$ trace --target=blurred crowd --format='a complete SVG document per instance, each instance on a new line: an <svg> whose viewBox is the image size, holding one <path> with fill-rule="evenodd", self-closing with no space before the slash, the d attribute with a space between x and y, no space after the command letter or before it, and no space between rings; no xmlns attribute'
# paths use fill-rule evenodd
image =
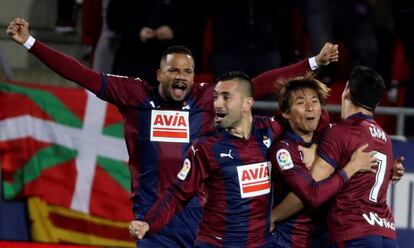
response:
<svg viewBox="0 0 414 248"><path fill-rule="evenodd" d="M414 89L414 33L409 29L414 21L414 2L409 0L266 0L256 1L252 0L202 1L180 0L59 0L58 17L56 32L75 32L76 20L81 19L82 42L91 48L90 62L93 68L103 72L144 78L153 84L157 84L156 75L160 56L163 50L173 44L184 45L192 51L196 59L196 73L204 80L212 80L226 71L240 70L253 77L266 70L290 64L303 58L315 54L328 41L340 44L340 62L319 74L319 78L329 85L345 80L353 66L363 65L374 69L382 75L387 83L388 91L388 104L396 106L414 107L414 98L408 96ZM414 118L407 118L406 127L414 126ZM406 129L406 135L414 136L414 130ZM82 17L77 19L77 13Z"/></svg>

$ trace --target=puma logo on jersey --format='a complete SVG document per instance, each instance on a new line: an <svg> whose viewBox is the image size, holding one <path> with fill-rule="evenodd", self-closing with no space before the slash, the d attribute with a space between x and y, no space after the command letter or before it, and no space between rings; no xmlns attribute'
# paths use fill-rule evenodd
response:
<svg viewBox="0 0 414 248"><path fill-rule="evenodd" d="M225 153L220 153L220 156L221 158L228 157L232 159L233 159L233 156L231 154L232 151L231 148L227 154Z"/></svg>
<svg viewBox="0 0 414 248"><path fill-rule="evenodd" d="M271 188L270 179L270 171L271 169L270 162L261 162L263 163L258 163L246 165L237 166L237 170L239 182L241 197L242 198L264 195L269 193Z"/></svg>
<svg viewBox="0 0 414 248"><path fill-rule="evenodd" d="M189 121L189 113L182 111L170 111L152 110L151 115L151 128L150 139L151 141L172 142L185 143L189 143L189 128L190 130Z"/></svg>

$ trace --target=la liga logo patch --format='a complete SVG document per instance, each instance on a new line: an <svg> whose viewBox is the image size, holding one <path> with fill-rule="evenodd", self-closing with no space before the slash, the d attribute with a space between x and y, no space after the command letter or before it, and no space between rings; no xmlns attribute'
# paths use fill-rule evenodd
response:
<svg viewBox="0 0 414 248"><path fill-rule="evenodd" d="M191 163L189 159L187 157L184 161L181 171L177 174L178 179L183 180L185 180L191 168Z"/></svg>
<svg viewBox="0 0 414 248"><path fill-rule="evenodd" d="M290 153L285 149L281 149L277 151L276 156L276 160L279 166L282 170L287 170L293 168L294 166Z"/></svg>

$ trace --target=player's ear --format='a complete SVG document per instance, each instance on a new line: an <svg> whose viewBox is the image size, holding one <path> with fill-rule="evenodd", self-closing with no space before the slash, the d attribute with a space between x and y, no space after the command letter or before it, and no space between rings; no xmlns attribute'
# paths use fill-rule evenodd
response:
<svg viewBox="0 0 414 248"><path fill-rule="evenodd" d="M289 120L290 118L290 117L289 113L285 112L283 112L282 115L284 119Z"/></svg>
<svg viewBox="0 0 414 248"><path fill-rule="evenodd" d="M244 111L251 111L251 109L254 103L254 101L253 97L246 97L244 100Z"/></svg>
<svg viewBox="0 0 414 248"><path fill-rule="evenodd" d="M343 98L346 99L350 99L350 89L347 87L346 87L343 92Z"/></svg>
<svg viewBox="0 0 414 248"><path fill-rule="evenodd" d="M160 82L161 73L162 73L160 68L159 70L158 68L157 73L157 81Z"/></svg>

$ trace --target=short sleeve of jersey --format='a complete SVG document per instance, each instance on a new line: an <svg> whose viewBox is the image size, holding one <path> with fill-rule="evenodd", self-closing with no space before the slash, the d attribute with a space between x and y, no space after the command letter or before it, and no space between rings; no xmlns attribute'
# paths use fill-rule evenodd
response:
<svg viewBox="0 0 414 248"><path fill-rule="evenodd" d="M327 128L323 134L318 146L317 155L323 159L333 167L336 169L340 169L338 167L341 160L342 152L340 152L345 150L341 148L345 145L346 138L349 137L341 128L342 127L338 125L334 125L330 128Z"/></svg>

